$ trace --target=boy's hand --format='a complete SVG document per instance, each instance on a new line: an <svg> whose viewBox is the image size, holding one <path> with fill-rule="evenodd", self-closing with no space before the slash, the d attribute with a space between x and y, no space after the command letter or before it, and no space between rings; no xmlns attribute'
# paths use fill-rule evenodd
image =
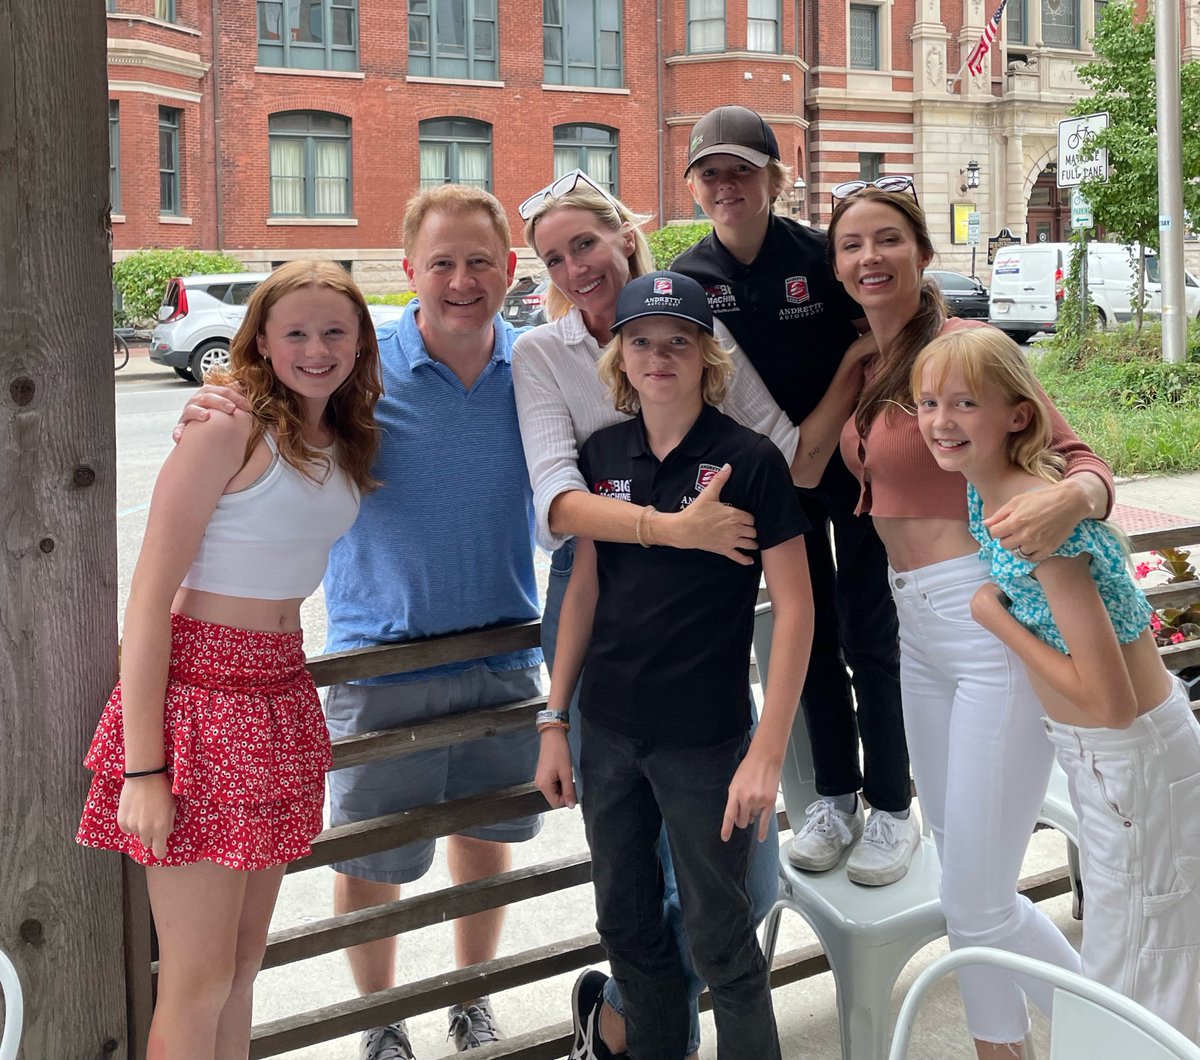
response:
<svg viewBox="0 0 1200 1060"><path fill-rule="evenodd" d="M122 832L134 836L159 859L165 858L167 851L167 841L175 822L176 804L169 780L164 773L140 778L126 778L120 795L117 818L118 827Z"/></svg>
<svg viewBox="0 0 1200 1060"><path fill-rule="evenodd" d="M730 785L721 833L722 841L729 841L734 827L747 828L757 817L758 825L758 842L764 841L768 833L771 815L775 810L780 780L780 764L757 752L753 744L738 768Z"/></svg>
<svg viewBox="0 0 1200 1060"><path fill-rule="evenodd" d="M1010 616L1007 597L994 582L986 582L977 589L972 598L970 606L972 618L982 627L990 632L995 633L998 625Z"/></svg>
<svg viewBox="0 0 1200 1060"><path fill-rule="evenodd" d="M237 408L247 412L252 412L250 402L239 390L229 387L206 384L191 397L182 410L179 421L172 430L172 441L177 444L189 422L207 420L213 410L232 415Z"/></svg>
<svg viewBox="0 0 1200 1060"><path fill-rule="evenodd" d="M565 729L553 727L542 732L539 756L534 782L552 808L567 807L573 809L577 803L569 745Z"/></svg>
<svg viewBox="0 0 1200 1060"><path fill-rule="evenodd" d="M721 502L720 495L732 472L731 465L725 464L704 487L694 502L681 512L669 516L676 524L677 534L671 542L675 547L700 549L722 555L741 565L749 565L754 561L738 549L754 550L758 548L753 515Z"/></svg>
<svg viewBox="0 0 1200 1060"><path fill-rule="evenodd" d="M877 339L872 332L868 331L859 336L852 342L843 355L843 363L861 365L879 352Z"/></svg>

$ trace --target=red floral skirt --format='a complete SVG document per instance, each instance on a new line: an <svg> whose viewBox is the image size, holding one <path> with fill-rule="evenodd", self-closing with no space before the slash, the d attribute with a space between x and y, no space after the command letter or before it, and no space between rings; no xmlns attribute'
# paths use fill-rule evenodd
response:
<svg viewBox="0 0 1200 1060"><path fill-rule="evenodd" d="M310 854L312 840L322 829L325 774L331 763L330 741L315 688L306 670L301 634L248 631L173 614L171 653L164 711L164 751L176 804L176 817L165 858L159 859L135 837L118 829L117 813L125 765L121 687L119 683L107 703L84 764L95 773L76 838L81 845L121 851L143 865L181 865L207 860L238 870L259 870Z"/></svg>

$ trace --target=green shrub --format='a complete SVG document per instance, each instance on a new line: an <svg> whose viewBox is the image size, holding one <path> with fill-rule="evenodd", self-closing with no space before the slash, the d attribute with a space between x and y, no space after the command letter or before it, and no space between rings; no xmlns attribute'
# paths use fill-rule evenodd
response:
<svg viewBox="0 0 1200 1060"><path fill-rule="evenodd" d="M411 291L386 293L382 295L372 294L363 296L368 304L379 304L395 306L404 306L416 297L416 292Z"/></svg>
<svg viewBox="0 0 1200 1060"><path fill-rule="evenodd" d="M675 258L693 245L710 232L712 227L710 222L702 221L689 224L665 226L649 234L648 239L657 269L668 269Z"/></svg>
<svg viewBox="0 0 1200 1060"><path fill-rule="evenodd" d="M155 321L168 280L176 276L246 271L243 263L237 258L227 254L177 248L172 250L152 249L138 251L115 263L113 269L113 283L121 298L122 310L115 314L115 323L133 326L145 326Z"/></svg>
<svg viewBox="0 0 1200 1060"><path fill-rule="evenodd" d="M1178 365L1162 362L1161 326L1148 323L1139 334L1131 324L1108 332L1093 332L1076 339L1073 345L1059 337L1038 347L1042 352L1032 360L1034 369L1046 390L1075 431L1121 475L1200 468L1200 376L1200 326L1190 325L1188 358Z"/></svg>

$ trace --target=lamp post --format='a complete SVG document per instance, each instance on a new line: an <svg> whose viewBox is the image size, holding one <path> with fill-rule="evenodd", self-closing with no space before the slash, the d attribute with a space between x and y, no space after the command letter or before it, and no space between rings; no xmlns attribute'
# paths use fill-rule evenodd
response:
<svg viewBox="0 0 1200 1060"><path fill-rule="evenodd" d="M960 191L965 194L969 191L978 189L980 185L981 166L976 159L971 159L964 169L960 169L960 175L965 178L964 182L960 187ZM977 243L972 243L972 250L971 276L975 278Z"/></svg>
<svg viewBox="0 0 1200 1060"><path fill-rule="evenodd" d="M805 209L807 193L807 185L803 178L798 176L792 186L792 190L791 213L795 215L803 214Z"/></svg>

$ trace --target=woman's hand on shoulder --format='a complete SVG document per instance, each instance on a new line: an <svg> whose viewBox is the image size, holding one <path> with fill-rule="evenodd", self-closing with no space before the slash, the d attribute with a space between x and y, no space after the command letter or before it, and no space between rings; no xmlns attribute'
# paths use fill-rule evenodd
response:
<svg viewBox="0 0 1200 1060"><path fill-rule="evenodd" d="M659 534L655 525L655 535L659 542L673 547L698 549L723 555L741 565L749 565L754 561L740 550L755 550L758 546L753 515L721 501L720 495L733 470L727 463L713 477L700 493L694 502L681 512L659 515L655 521L669 522L666 533Z"/></svg>
<svg viewBox="0 0 1200 1060"><path fill-rule="evenodd" d="M856 338L847 348L843 356L843 365L862 367L868 360L879 352L878 342L872 331L867 331Z"/></svg>
<svg viewBox="0 0 1200 1060"><path fill-rule="evenodd" d="M117 824L122 832L134 836L159 859L165 858L167 851L167 841L174 827L176 812L176 802L166 773L125 780L118 803Z"/></svg>
<svg viewBox="0 0 1200 1060"><path fill-rule="evenodd" d="M1091 515L1092 503L1083 489L1068 478L1036 490L1017 494L984 521L984 525L1003 548L1033 562L1039 562L1054 554L1070 536L1079 522Z"/></svg>
<svg viewBox="0 0 1200 1060"><path fill-rule="evenodd" d="M209 420L212 410L231 416L238 408L247 413L251 412L251 406L247 398L236 388L206 384L199 389L188 401L181 412L179 420L172 431L172 439L176 444L180 441L189 423Z"/></svg>

